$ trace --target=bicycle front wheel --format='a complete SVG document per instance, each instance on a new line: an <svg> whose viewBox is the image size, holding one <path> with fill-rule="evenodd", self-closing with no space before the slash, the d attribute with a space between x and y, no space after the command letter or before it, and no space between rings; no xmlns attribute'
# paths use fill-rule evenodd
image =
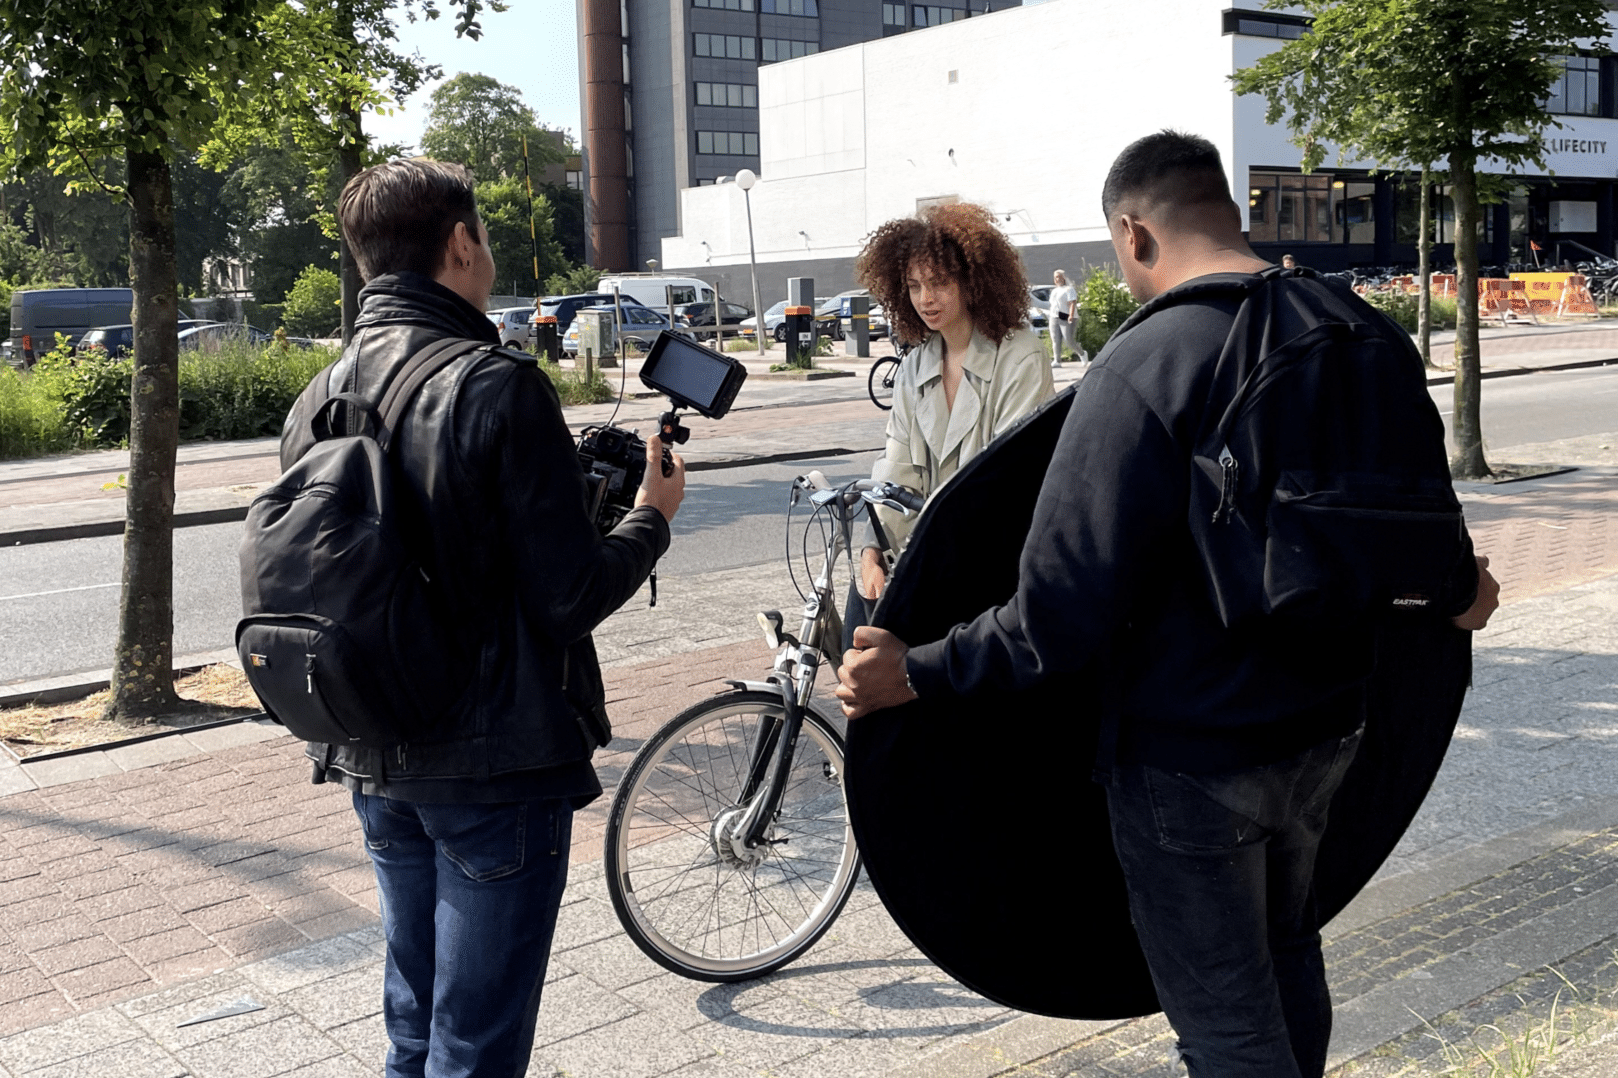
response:
<svg viewBox="0 0 1618 1078"><path fill-rule="evenodd" d="M693 979L718 982L744 981L774 971L802 955L826 932L851 895L860 868L843 785L843 740L828 720L808 710L786 776L781 806L756 849L739 849L729 831L745 808L741 800L759 743L786 719L778 694L746 690L712 698L678 715L644 745L623 777L613 801L605 841L605 875L614 908L627 933L646 955L667 969Z"/></svg>
<svg viewBox="0 0 1618 1078"><path fill-rule="evenodd" d="M890 410L892 406L893 388L901 362L896 358L883 358L874 363L868 376L868 392L872 401L879 409Z"/></svg>

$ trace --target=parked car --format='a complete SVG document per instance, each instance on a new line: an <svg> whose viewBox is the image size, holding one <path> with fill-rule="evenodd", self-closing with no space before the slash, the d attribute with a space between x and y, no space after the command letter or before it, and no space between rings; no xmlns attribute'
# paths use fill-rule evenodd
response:
<svg viewBox="0 0 1618 1078"><path fill-rule="evenodd" d="M519 349L526 348L530 334L530 324L536 311L533 306L503 308L487 311L486 315L499 333L502 345Z"/></svg>
<svg viewBox="0 0 1618 1078"><path fill-rule="evenodd" d="M771 306L764 315L766 333L777 343L785 342L785 309L789 305L785 299ZM738 334L743 337L752 337L758 320L751 316L738 323ZM827 302L826 297L815 297L814 306L817 310Z"/></svg>
<svg viewBox="0 0 1618 1078"><path fill-rule="evenodd" d="M559 333L565 336L574 319L577 310L604 303L611 304L614 297L609 293L596 293L577 294L541 298L539 316L548 316L556 318ZM527 339L532 345L537 335L536 324L531 319Z"/></svg>
<svg viewBox="0 0 1618 1078"><path fill-rule="evenodd" d="M179 335L179 349L216 350L226 343L243 342L255 345L265 345L275 341L275 334L244 323L208 323L184 330ZM291 345L302 348L312 348L313 340L309 338L287 336L286 340Z"/></svg>
<svg viewBox="0 0 1618 1078"><path fill-rule="evenodd" d="M714 302L695 302L676 306L674 311L677 324L684 326L715 326ZM753 312L745 306L721 300L721 320L724 325L739 325L743 320L752 316Z"/></svg>
<svg viewBox="0 0 1618 1078"><path fill-rule="evenodd" d="M1042 329L1046 327L1049 315L1049 298L1054 285L1040 285L1029 287L1029 307L1027 317L1027 322L1032 329Z"/></svg>
<svg viewBox="0 0 1618 1078"><path fill-rule="evenodd" d="M660 332L671 328L664 314L638 304L624 302L621 307L622 319L618 330L620 338L635 344L643 351L648 349ZM565 354L578 355L581 323L575 318L568 329L562 336L562 349ZM611 313L614 309L611 303L581 309Z"/></svg>
<svg viewBox="0 0 1618 1078"><path fill-rule="evenodd" d="M818 300L815 315L816 335L826 336L839 341L843 339L842 320L842 300L846 297L870 295L867 289L860 288L843 291L823 302Z"/></svg>
<svg viewBox="0 0 1618 1078"><path fill-rule="evenodd" d="M95 327L86 332L75 347L75 353L95 347L99 347L115 357L129 353L133 346L133 325L126 324ZM202 326L213 324L209 319L179 319L178 330L182 333L186 330Z"/></svg>
<svg viewBox="0 0 1618 1078"><path fill-rule="evenodd" d="M121 323L132 315L133 294L130 288L26 289L13 292L11 296L11 336L14 360L27 368L55 346L55 334L63 333L73 345L92 327Z"/></svg>

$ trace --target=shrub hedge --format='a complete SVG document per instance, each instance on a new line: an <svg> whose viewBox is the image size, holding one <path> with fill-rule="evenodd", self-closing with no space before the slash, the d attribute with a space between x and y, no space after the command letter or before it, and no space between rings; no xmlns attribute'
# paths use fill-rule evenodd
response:
<svg viewBox="0 0 1618 1078"><path fill-rule="evenodd" d="M0 459L12 459L73 450L115 447L128 444L132 359L113 357L96 348L76 357L61 344L26 373L0 363ZM314 376L338 357L334 348L299 349L275 344L260 346L235 341L208 352L186 352L180 359L180 436L183 441L241 439L279 434L290 406ZM613 399L618 388L599 371L587 382L583 370L569 370L542 361L541 367L555 386L564 405L602 402Z"/></svg>

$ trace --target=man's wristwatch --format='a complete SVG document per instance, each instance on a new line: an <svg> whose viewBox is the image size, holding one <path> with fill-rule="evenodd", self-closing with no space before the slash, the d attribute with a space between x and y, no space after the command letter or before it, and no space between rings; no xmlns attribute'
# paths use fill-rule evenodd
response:
<svg viewBox="0 0 1618 1078"><path fill-rule="evenodd" d="M910 691L913 697L919 697L919 694L915 688L911 679L908 669L908 665L902 661L902 669L904 674L905 684L908 691Z"/></svg>

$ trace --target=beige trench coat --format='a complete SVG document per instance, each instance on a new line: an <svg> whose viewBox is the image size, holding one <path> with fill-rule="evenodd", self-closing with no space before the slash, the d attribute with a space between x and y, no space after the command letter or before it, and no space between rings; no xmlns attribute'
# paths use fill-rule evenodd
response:
<svg viewBox="0 0 1618 1078"><path fill-rule="evenodd" d="M997 346L974 329L952 411L946 404L942 381L943 338L937 332L903 361L895 380L892 409L887 424L885 454L873 467L873 478L909 486L929 498L1000 434L1053 395L1053 382L1048 359L1040 342L1027 328L1019 328ZM902 552L917 519L880 507L878 517L895 550Z"/></svg>

